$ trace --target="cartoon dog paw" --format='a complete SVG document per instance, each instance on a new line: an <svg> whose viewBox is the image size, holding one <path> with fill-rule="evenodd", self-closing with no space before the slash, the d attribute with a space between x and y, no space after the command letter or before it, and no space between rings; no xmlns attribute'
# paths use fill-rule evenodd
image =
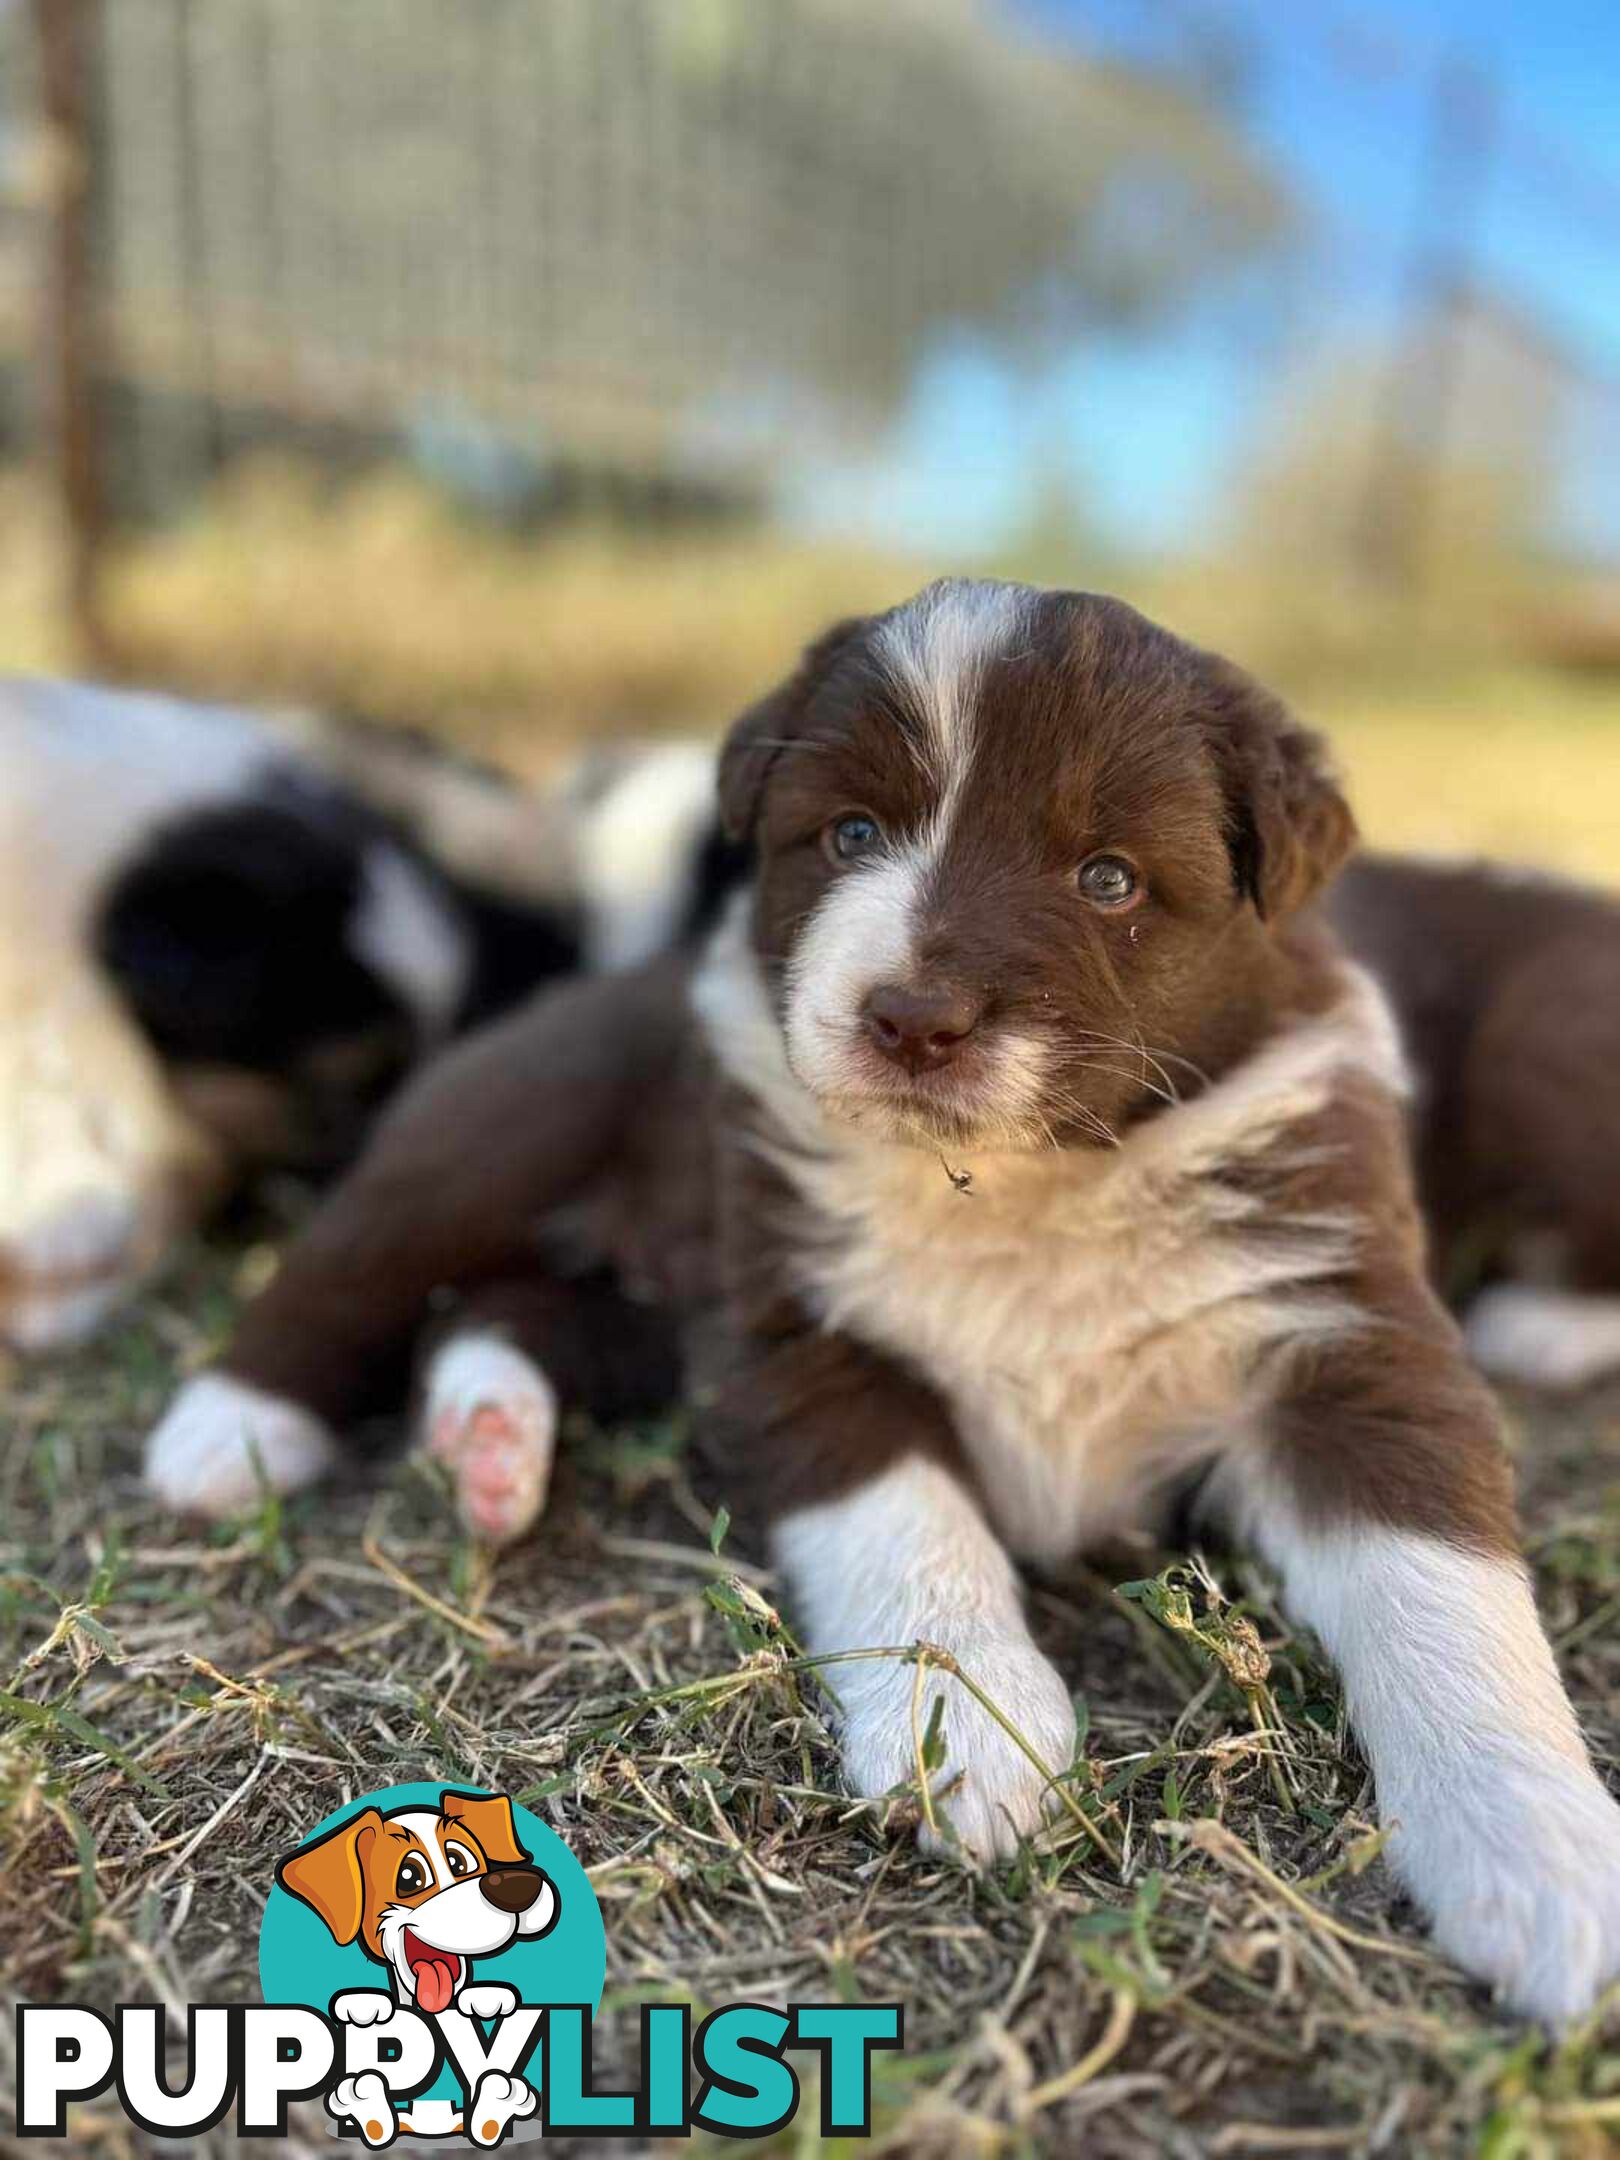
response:
<svg viewBox="0 0 1620 2160"><path fill-rule="evenodd" d="M529 2117L537 2108L538 2096L525 2080L496 2070L486 2070L478 2080L466 2118L467 2133L477 2147L493 2147L501 2141L512 2122Z"/></svg>
<svg viewBox="0 0 1620 2160"><path fill-rule="evenodd" d="M479 2019L505 2018L519 2007L520 1998L516 1988L496 1983L469 1983L463 1986L455 1998L455 2008L466 2016Z"/></svg>
<svg viewBox="0 0 1620 2160"><path fill-rule="evenodd" d="M352 2123L369 2148L380 2149L393 2143L397 2130L397 2120L387 2086L378 2072L366 2072L340 2080L327 2097L326 2108L336 2119ZM365 2001L367 1996L352 1994L339 2001ZM334 2004L334 2014L343 2015Z"/></svg>
<svg viewBox="0 0 1620 2160"><path fill-rule="evenodd" d="M339 1994L331 2000L332 2015L342 2023L365 2026L382 2022L392 2015L396 2007L394 1998L389 1992L380 1990L355 1990Z"/></svg>

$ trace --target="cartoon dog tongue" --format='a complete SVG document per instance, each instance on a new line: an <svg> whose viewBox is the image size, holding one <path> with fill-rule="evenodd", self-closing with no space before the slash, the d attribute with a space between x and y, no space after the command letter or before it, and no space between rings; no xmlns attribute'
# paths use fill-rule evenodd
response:
<svg viewBox="0 0 1620 2160"><path fill-rule="evenodd" d="M412 1964L416 1983L416 1999L419 2009L431 2015L436 2015L448 2009L451 2003L459 1960L449 1956L434 1954Z"/></svg>

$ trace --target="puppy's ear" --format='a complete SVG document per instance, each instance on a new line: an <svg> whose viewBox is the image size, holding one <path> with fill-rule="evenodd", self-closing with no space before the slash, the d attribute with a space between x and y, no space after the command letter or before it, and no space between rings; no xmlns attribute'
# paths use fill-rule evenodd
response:
<svg viewBox="0 0 1620 2160"><path fill-rule="evenodd" d="M374 1838L383 1825L379 1810L369 1807L359 1815L333 1829L315 1843L302 1848L278 1864L276 1874L281 1886L315 1910L340 1945L352 1944L361 1930L365 1904L364 1861Z"/></svg>
<svg viewBox="0 0 1620 2160"><path fill-rule="evenodd" d="M1217 690L1212 739L1226 797L1228 836L1237 890L1267 919L1288 915L1311 899L1342 866L1357 840L1356 822L1338 783L1323 738L1300 725L1283 705L1236 667L1217 662Z"/></svg>
<svg viewBox="0 0 1620 2160"><path fill-rule="evenodd" d="M835 625L808 647L792 675L735 721L722 750L719 767L719 795L723 833L734 843L751 838L769 775L778 756L799 734L810 697L835 660L869 627L870 618L848 618Z"/></svg>
<svg viewBox="0 0 1620 2160"><path fill-rule="evenodd" d="M463 1824L471 1833L488 1861L497 1867L527 1863L531 1857L518 1842L512 1805L506 1795L486 1796L448 1790L441 1794L441 1809L446 1818Z"/></svg>

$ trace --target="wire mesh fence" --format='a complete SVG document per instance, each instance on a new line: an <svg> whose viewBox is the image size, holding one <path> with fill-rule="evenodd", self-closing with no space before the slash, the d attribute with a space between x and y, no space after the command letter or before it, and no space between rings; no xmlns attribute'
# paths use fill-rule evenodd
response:
<svg viewBox="0 0 1620 2160"><path fill-rule="evenodd" d="M1457 177L1511 179L1588 224L1608 200L1591 177L1510 131L1471 66L1438 71L1403 43L1349 38L1331 0L1312 0L1293 25L1375 134L1431 124L1436 147L1423 232L1372 231L1353 202L1313 203L1243 105L1243 68L1160 65L1000 0L394 0L0 0L0 432L21 443L55 412L59 473L67 431L92 482L73 516L181 507L237 452L269 443L310 446L325 466L401 453L463 501L515 518L605 497L647 514L762 509L823 456L859 457L893 429L925 357L966 326L1031 366L1121 329L1176 328L1212 293L1247 343L1248 404L1271 415L1258 466L1309 437L1288 478L1313 535L1396 584L1419 575L1441 462L1521 465L1520 503L1564 472L1596 471L1620 438L1620 380L1479 274ZM1230 54L1242 11L1181 0L1164 14ZM1369 331L1341 299L1346 278L1398 295ZM1353 425L1323 354L1359 366L1367 414ZM47 92L51 51L78 119L70 126Z"/></svg>
<svg viewBox="0 0 1620 2160"><path fill-rule="evenodd" d="M146 473L182 490L219 454L273 426L411 439L425 461L458 461L493 496L522 491L545 469L635 473L697 491L756 492L795 442L868 437L893 411L929 333L956 322L1051 323L1142 306L1277 224L1276 194L1231 132L1186 99L1015 37L980 0L906 0L876 11L847 0L200 0L120 0L94 9L93 143L99 327L111 377L140 396Z"/></svg>

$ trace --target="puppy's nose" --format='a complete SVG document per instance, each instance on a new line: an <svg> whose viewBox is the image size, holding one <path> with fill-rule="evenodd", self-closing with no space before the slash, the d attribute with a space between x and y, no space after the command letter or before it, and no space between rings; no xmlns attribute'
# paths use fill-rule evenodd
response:
<svg viewBox="0 0 1620 2160"><path fill-rule="evenodd" d="M538 1870L514 1867L487 1871L482 1882L482 1892L487 1901L503 1912L518 1914L528 1910L540 1896L543 1878Z"/></svg>
<svg viewBox="0 0 1620 2160"><path fill-rule="evenodd" d="M976 1028L984 1009L982 1001L966 990L944 986L917 988L893 984L877 986L865 1000L862 1016L868 1037L887 1058L915 1074L947 1065Z"/></svg>

